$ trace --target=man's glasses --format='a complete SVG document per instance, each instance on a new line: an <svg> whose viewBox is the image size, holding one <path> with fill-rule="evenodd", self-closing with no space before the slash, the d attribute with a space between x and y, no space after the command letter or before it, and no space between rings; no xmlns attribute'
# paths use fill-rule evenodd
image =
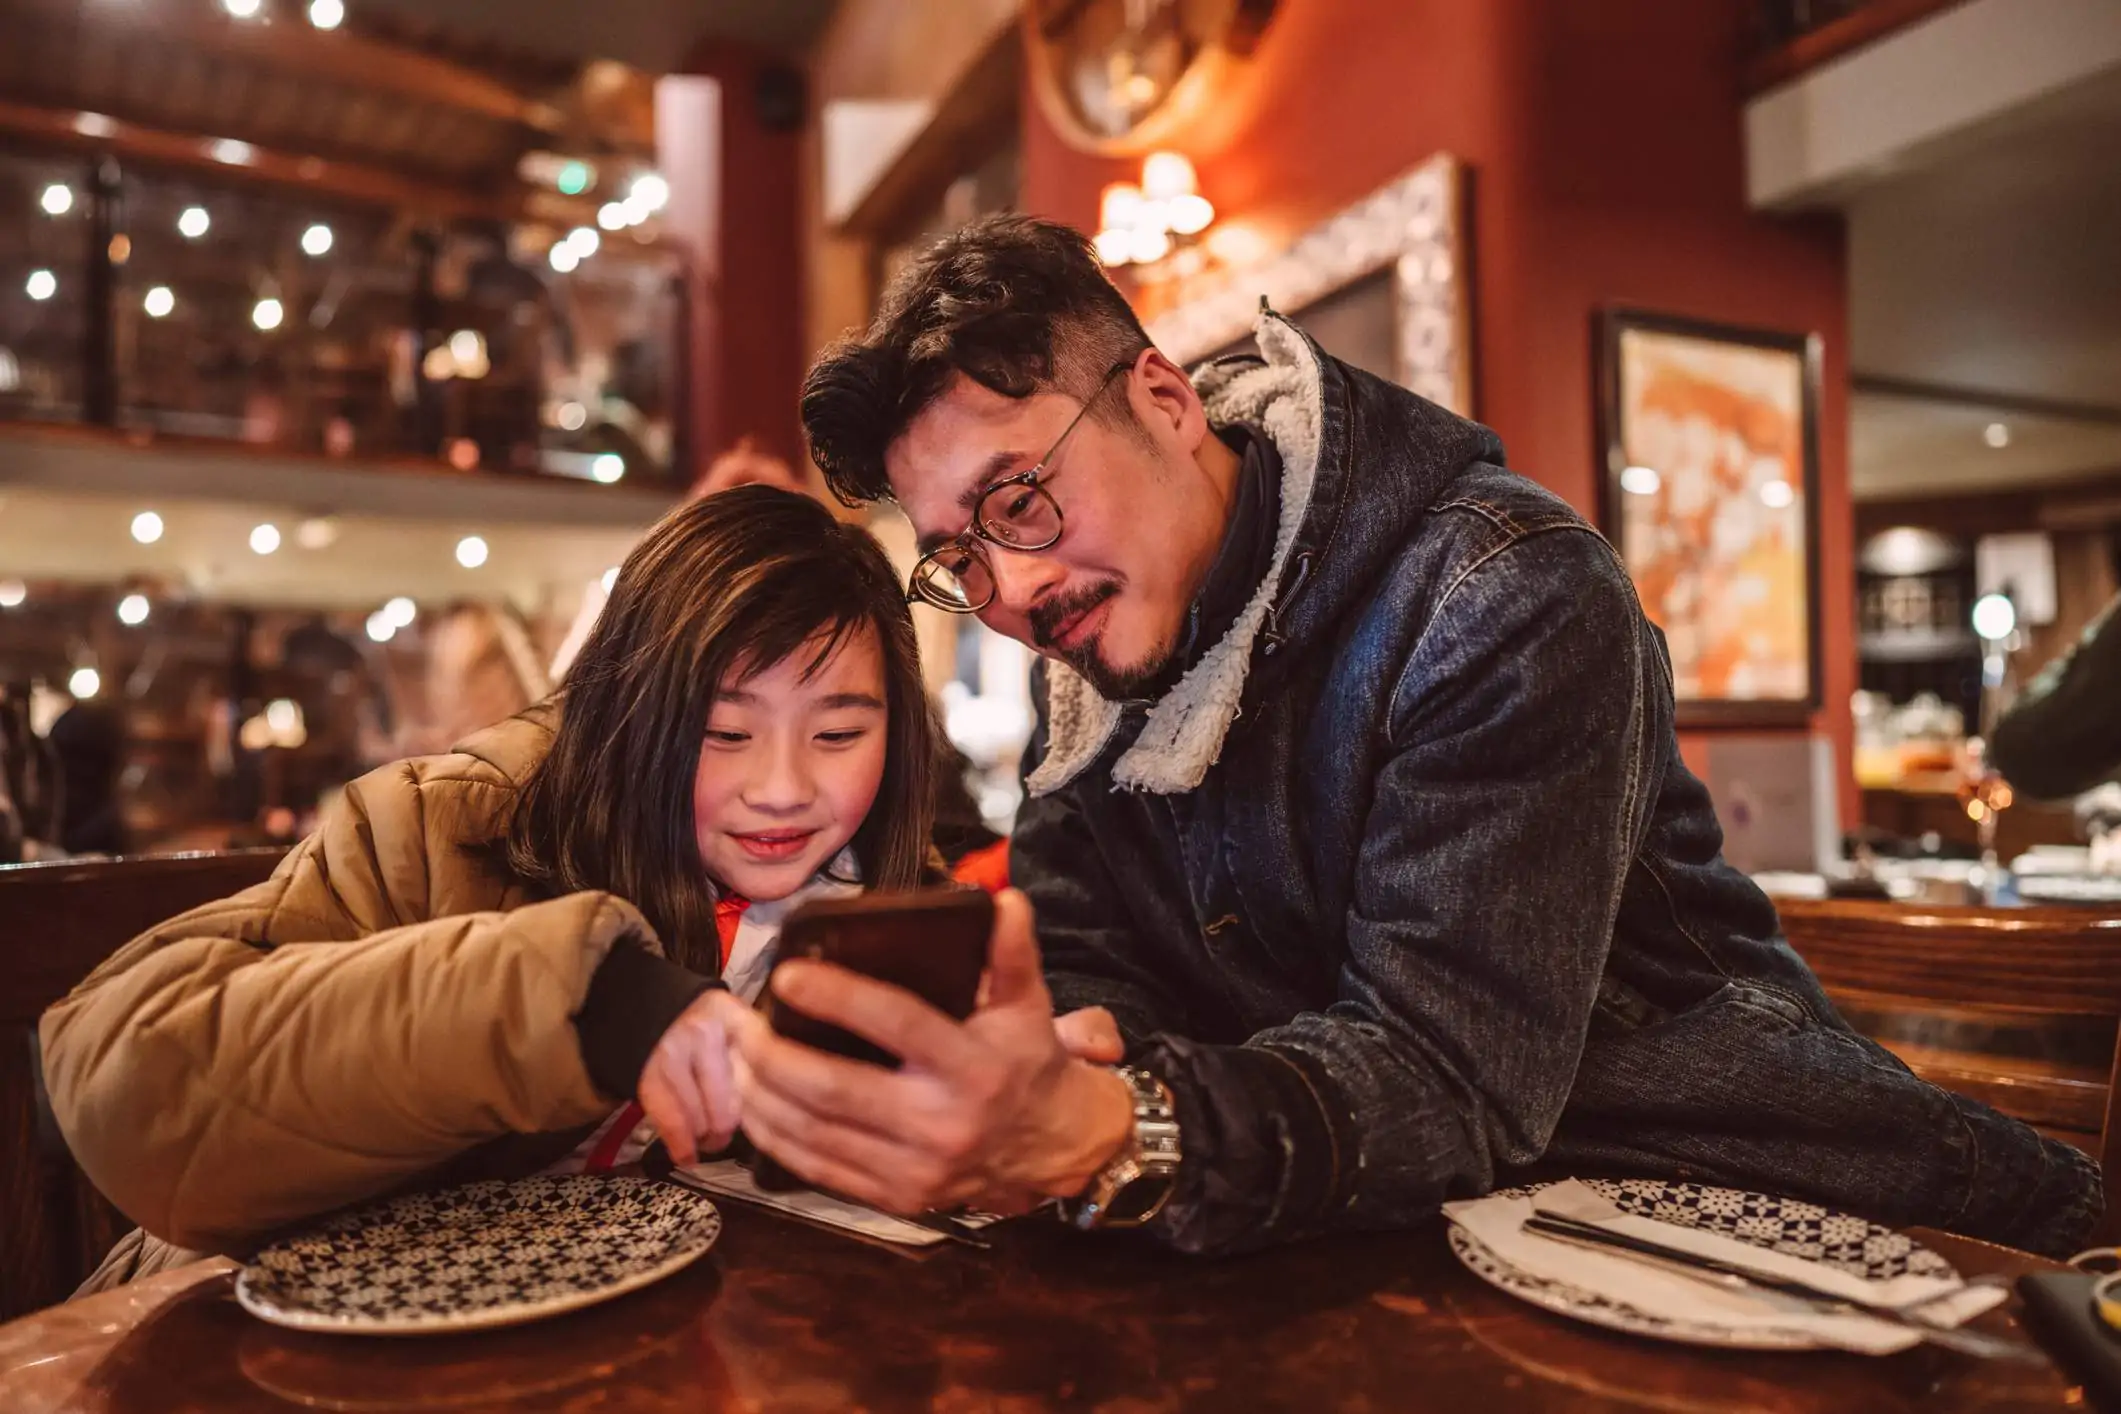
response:
<svg viewBox="0 0 2121 1414"><path fill-rule="evenodd" d="M912 573L907 597L956 614L976 613L990 605L996 593L995 577L981 541L1015 552L1032 553L1051 548L1062 537L1064 522L1061 507L1046 488L1052 464L1077 426L1116 378L1134 365L1130 359L1113 367L1037 464L989 486L977 501L969 530L920 558Z"/></svg>

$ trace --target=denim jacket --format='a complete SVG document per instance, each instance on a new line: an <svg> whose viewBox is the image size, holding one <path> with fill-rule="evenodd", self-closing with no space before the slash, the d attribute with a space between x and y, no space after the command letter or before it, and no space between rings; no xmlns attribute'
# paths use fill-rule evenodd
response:
<svg viewBox="0 0 2121 1414"><path fill-rule="evenodd" d="M1153 1230L1182 1251L1234 1251L1328 1229L1395 1227L1428 1217L1440 1202L1555 1173L1655 1175L1758 1188L2049 1252L2069 1250L2101 1210L2099 1175L2091 1161L1976 1102L1929 1085L1845 1024L1784 939L1769 899L1720 857L1721 836L1707 791L1679 760L1669 659L1612 548L1561 500L1506 470L1493 433L1325 355L1293 326L1269 314L1258 330L1263 359L1223 359L1195 375L1212 423L1263 426L1283 458L1282 503L1273 566L1232 629L1154 704L1107 703L1064 665L1042 665L1027 800L1012 842L1012 875L1032 899L1057 1007L1108 1006L1140 1063L1172 1087L1186 1152L1177 1191Z"/></svg>

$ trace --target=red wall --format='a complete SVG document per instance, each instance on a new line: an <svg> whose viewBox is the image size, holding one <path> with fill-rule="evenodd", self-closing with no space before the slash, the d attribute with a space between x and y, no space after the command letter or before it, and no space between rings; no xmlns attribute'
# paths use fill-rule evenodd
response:
<svg viewBox="0 0 2121 1414"><path fill-rule="evenodd" d="M806 360L799 186L800 132L770 132L759 119L755 93L766 55L725 43L706 43L696 48L680 72L714 78L720 85L719 119L693 132L658 132L660 157L674 194L665 225L692 250L695 268L691 287L694 340L692 428L695 454L703 465L743 435L799 466L803 461L796 400Z"/></svg>
<svg viewBox="0 0 2121 1414"><path fill-rule="evenodd" d="M1440 150L1471 166L1477 414L1504 437L1513 466L1595 515L1599 457L1594 445L1593 313L1610 304L1822 335L1826 358L1820 498L1824 704L1813 725L1833 738L1842 764L1844 825L1857 820L1848 701L1855 684L1852 515L1848 491L1846 279L1839 220L1772 221L1746 210L1739 68L1745 26L1742 0L1642 0L1596 5L1537 0L1307 0L1281 6L1248 76L1185 146L1220 213L1286 239ZM1099 161L1068 148L1025 94L1026 208L1093 229L1100 186L1138 171L1138 163ZM1681 744L1698 769L1702 738L1692 733Z"/></svg>

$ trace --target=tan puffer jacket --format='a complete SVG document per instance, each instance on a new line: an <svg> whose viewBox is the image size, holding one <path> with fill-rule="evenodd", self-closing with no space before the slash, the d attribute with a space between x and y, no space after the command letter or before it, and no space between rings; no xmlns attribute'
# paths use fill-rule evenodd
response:
<svg viewBox="0 0 2121 1414"><path fill-rule="evenodd" d="M266 883L184 914L132 941L41 1019L43 1061L54 1110L73 1153L100 1190L152 1235L188 1248L238 1253L289 1222L393 1189L451 1178L529 1172L559 1156L620 1097L599 1096L586 1071L572 1021L606 952L626 939L661 951L643 917L625 900L596 892L531 902L465 849L500 834L517 784L550 746L550 707L538 707L475 735L450 754L395 763L362 777Z"/></svg>

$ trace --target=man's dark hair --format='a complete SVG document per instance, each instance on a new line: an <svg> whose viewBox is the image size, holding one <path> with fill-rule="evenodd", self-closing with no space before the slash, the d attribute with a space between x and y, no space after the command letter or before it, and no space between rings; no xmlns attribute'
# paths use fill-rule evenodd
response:
<svg viewBox="0 0 2121 1414"><path fill-rule="evenodd" d="M1088 399L1113 367L1135 357L1150 344L1134 311L1106 276L1087 238L1065 225L1021 216L991 217L945 237L906 266L883 295L877 316L865 334L843 340L820 355L805 380L800 410L813 456L833 493L849 505L890 496L884 452L959 373L1011 399L1054 391ZM1125 416L1101 409L1092 416Z"/></svg>

